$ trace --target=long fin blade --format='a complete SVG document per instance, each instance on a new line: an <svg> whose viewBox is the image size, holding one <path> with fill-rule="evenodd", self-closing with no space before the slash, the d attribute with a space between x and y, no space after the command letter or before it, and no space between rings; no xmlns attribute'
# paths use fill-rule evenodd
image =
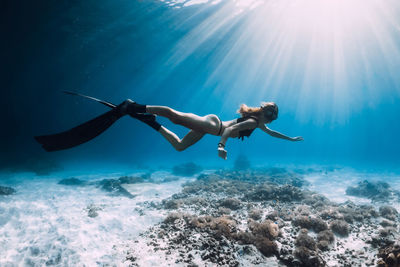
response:
<svg viewBox="0 0 400 267"><path fill-rule="evenodd" d="M46 151L56 151L71 148L77 146L81 144L89 141L99 135L111 126L114 122L118 120L122 115L118 113L115 109L113 109L87 122L77 126L69 130L59 133L50 135L36 136L34 137L42 146Z"/></svg>

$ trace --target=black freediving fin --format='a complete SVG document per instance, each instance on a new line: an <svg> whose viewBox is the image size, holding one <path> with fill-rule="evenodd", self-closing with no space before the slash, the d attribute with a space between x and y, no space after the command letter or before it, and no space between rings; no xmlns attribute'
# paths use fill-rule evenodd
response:
<svg viewBox="0 0 400 267"><path fill-rule="evenodd" d="M157 122L155 120L155 115L151 114L141 113L131 112L127 112L127 114L131 116L131 117L139 120L143 122L151 127L157 131L160 129L161 125ZM70 91L64 91L66 90L62 91L67 94L83 97L95 101L111 108L116 108L117 106L116 105L106 101L102 100L89 96L74 92ZM136 103L132 101L131 103ZM138 105L144 107L143 105ZM144 109L145 112L145 108Z"/></svg>
<svg viewBox="0 0 400 267"><path fill-rule="evenodd" d="M113 109L89 121L64 132L50 135L36 136L34 137L42 146L46 151L56 151L71 148L89 141L99 135L111 126L116 121L127 113L122 109L118 106L109 102L85 95L69 91L63 91L64 93L78 96L93 100ZM128 113L132 117L137 119L145 123L157 131L159 130L161 126L155 119L156 116L152 114L134 113Z"/></svg>
<svg viewBox="0 0 400 267"><path fill-rule="evenodd" d="M86 142L94 138L99 135L107 129L116 121L123 116L117 109L113 109L89 121L64 132L59 133L50 135L35 136L36 141L39 142L46 151L56 151L71 148L77 146Z"/></svg>
<svg viewBox="0 0 400 267"><path fill-rule="evenodd" d="M94 138L99 135L107 129L117 120L124 115L119 113L115 108L117 107L116 105L103 100L98 99L93 97L69 91L63 91L64 93L72 95L80 96L88 99L93 100L113 109L89 121L64 132L59 133L50 135L36 136L34 137L42 146L46 151L56 151L71 148L77 146L90 140Z"/></svg>
<svg viewBox="0 0 400 267"><path fill-rule="evenodd" d="M74 92L70 91L63 91L64 93L72 95L79 96L92 100L93 100L102 104L111 108L115 108L116 106L116 105L106 101L102 100L89 96Z"/></svg>

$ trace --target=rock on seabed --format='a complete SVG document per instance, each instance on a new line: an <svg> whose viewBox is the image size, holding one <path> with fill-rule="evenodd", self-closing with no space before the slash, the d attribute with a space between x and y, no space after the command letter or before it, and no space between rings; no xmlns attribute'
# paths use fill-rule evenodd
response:
<svg viewBox="0 0 400 267"><path fill-rule="evenodd" d="M15 193L16 191L16 190L10 187L2 186L0 186L0 195L10 195Z"/></svg>

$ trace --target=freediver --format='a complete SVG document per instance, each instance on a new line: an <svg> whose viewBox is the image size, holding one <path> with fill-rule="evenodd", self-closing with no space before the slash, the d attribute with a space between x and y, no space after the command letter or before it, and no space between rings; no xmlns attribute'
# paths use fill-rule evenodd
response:
<svg viewBox="0 0 400 267"><path fill-rule="evenodd" d="M129 99L117 106L108 102L91 97L71 92L66 93L85 97L94 100L112 108L113 109L83 124L61 133L51 135L37 136L34 138L42 145L45 150L50 151L60 150L76 146L92 139L97 136L109 127L117 120L125 115L129 115L145 123L161 134L177 151L183 151L197 142L206 134L209 134L221 137L218 146L218 156L227 160L227 153L225 146L228 138L240 138L243 140L245 136L249 137L256 128L260 129L264 132L274 137L292 141L302 141L303 137L290 137L276 131L270 129L265 125L270 123L278 118L278 106L273 102L262 102L260 107L252 107L242 104L237 112L242 117L224 122L216 114L209 114L202 117L192 113L186 113L178 111L166 106L146 105L139 104ZM160 124L156 120L157 116L167 117L171 122L191 129L181 140L176 134Z"/></svg>

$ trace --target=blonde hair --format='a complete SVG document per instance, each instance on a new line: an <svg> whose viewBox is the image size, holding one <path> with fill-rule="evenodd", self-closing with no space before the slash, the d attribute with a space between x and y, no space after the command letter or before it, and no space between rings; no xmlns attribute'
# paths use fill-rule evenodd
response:
<svg viewBox="0 0 400 267"><path fill-rule="evenodd" d="M242 118L243 117L251 115L260 115L262 112L262 108L260 107L249 107L245 104L241 104L239 110L238 108L237 113L241 114Z"/></svg>
<svg viewBox="0 0 400 267"><path fill-rule="evenodd" d="M261 106L259 107L249 107L245 104L241 104L239 110L238 108L237 113L241 114L242 117L254 115L255 116L263 115L263 114L266 110L270 110L272 109L276 110L276 114L278 112L278 108L276 104L273 102L261 102Z"/></svg>

